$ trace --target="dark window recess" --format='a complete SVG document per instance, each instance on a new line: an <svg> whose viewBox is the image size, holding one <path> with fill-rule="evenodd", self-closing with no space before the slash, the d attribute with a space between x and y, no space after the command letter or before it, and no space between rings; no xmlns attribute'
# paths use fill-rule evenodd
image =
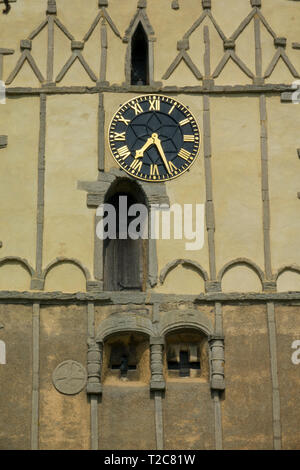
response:
<svg viewBox="0 0 300 470"><path fill-rule="evenodd" d="M111 239L107 238L104 242L104 286L105 290L113 291L132 290L142 290L145 276L145 244L141 238L136 240L131 239L128 235L126 239L120 238L119 219L119 196L127 196L128 209L133 204L138 202L133 196L123 193L117 193L107 201L115 207L117 216L116 239ZM127 233L130 222L136 217L128 217Z"/></svg>
<svg viewBox="0 0 300 470"><path fill-rule="evenodd" d="M113 370L120 370L120 378L126 378L129 370L137 370L136 359L136 351L132 344L129 348L124 345L120 343L116 344L112 345L110 361L110 368Z"/></svg>
<svg viewBox="0 0 300 470"><path fill-rule="evenodd" d="M131 46L131 85L149 85L149 58L148 39L144 29L141 23L139 23L132 37Z"/></svg>
<svg viewBox="0 0 300 470"><path fill-rule="evenodd" d="M168 361L168 369L171 370L179 370L179 375L182 377L186 377L190 376L190 369L195 369L200 370L200 361L194 362L190 362L189 359L189 352L187 351L180 351L179 358L179 362L175 361Z"/></svg>

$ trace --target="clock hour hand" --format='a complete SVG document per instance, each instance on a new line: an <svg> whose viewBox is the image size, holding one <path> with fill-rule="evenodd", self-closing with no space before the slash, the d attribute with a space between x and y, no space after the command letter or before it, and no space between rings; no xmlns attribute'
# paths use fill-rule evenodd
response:
<svg viewBox="0 0 300 470"><path fill-rule="evenodd" d="M143 147L142 147L138 150L136 150L136 153L134 157L135 159L143 157L145 150L147 150L150 146L154 144L153 134L152 133L152 137L148 138L146 142Z"/></svg>
<svg viewBox="0 0 300 470"><path fill-rule="evenodd" d="M157 148L160 154L164 164L169 174L171 174L171 173L168 162L165 155L164 151L162 147L160 139L159 139L157 134L152 134L152 137Z"/></svg>

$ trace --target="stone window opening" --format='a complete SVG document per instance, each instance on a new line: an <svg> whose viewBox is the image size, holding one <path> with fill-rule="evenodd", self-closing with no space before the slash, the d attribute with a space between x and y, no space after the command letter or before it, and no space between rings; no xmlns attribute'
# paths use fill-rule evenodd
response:
<svg viewBox="0 0 300 470"><path fill-rule="evenodd" d="M131 85L149 85L149 51L148 38L146 33L141 22L140 21L132 37L131 42Z"/></svg>
<svg viewBox="0 0 300 470"><path fill-rule="evenodd" d="M179 376L182 377L189 377L190 375L190 370L193 369L199 370L201 369L200 364L200 359L198 353L197 356L197 360L191 360L189 348L186 349L188 350L180 350L179 355L179 361L169 360L168 361L168 369L171 370L179 370Z"/></svg>
<svg viewBox="0 0 300 470"><path fill-rule="evenodd" d="M126 233L124 234L120 225L120 212L121 198L125 197L128 210L134 204L140 203L146 206L145 199L140 190L136 187L137 185L123 179L112 192L108 194L105 202L112 205L115 209L116 215L116 239L107 238L104 242L103 247L104 273L104 290L109 291L122 291L126 290L145 291L147 283L148 261L148 240L142 238L144 227L140 226L149 222L143 218L142 223L138 225L137 229L140 235L138 239L132 239L129 235L129 228L130 224L135 217L128 216L127 219Z"/></svg>
<svg viewBox="0 0 300 470"><path fill-rule="evenodd" d="M181 379L185 378L209 380L209 352L207 336L199 331L185 330L187 331L181 330L178 332L169 333L166 337L166 359L165 364L167 371L168 379Z"/></svg>
<svg viewBox="0 0 300 470"><path fill-rule="evenodd" d="M128 383L131 382L149 383L150 379L150 363L149 340L145 335L138 333L129 333L123 332L112 336L107 339L104 344L103 367L102 375L104 384L120 385L124 382Z"/></svg>
<svg viewBox="0 0 300 470"><path fill-rule="evenodd" d="M115 343L117 344L112 345L111 351L110 362L110 370L119 370L120 374L120 378L123 380L128 380L128 372L134 370L135 372L137 368L136 359L136 352L135 348L131 345L128 349L124 344L120 343Z"/></svg>

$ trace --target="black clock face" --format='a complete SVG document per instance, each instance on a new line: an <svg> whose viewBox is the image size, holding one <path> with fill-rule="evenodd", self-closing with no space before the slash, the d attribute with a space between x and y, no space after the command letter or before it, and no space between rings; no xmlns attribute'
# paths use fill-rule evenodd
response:
<svg viewBox="0 0 300 470"><path fill-rule="evenodd" d="M200 133L195 119L187 107L169 97L158 95L148 95L135 98L122 105L112 119L109 131L109 142L113 156L122 169L134 177L147 181L159 182L169 180L179 176L189 169L196 157L200 146Z"/></svg>

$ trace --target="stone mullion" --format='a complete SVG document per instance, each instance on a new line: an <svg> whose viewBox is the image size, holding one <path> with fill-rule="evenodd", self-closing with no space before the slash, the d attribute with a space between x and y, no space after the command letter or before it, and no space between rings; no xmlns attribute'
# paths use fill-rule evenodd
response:
<svg viewBox="0 0 300 470"><path fill-rule="evenodd" d="M45 186L45 158L46 136L46 110L47 98L45 94L40 94L40 125L39 138L38 161L38 179L37 186L38 184L37 195L37 220L36 243L36 270L35 275L31 282L31 289L36 289L40 290L44 288L44 284L42 271L43 253L44 220L44 208Z"/></svg>
<svg viewBox="0 0 300 470"><path fill-rule="evenodd" d="M40 304L36 301L33 305L32 330L32 397L32 412L31 435L31 450L38 450L39 446L39 345L40 311Z"/></svg>

